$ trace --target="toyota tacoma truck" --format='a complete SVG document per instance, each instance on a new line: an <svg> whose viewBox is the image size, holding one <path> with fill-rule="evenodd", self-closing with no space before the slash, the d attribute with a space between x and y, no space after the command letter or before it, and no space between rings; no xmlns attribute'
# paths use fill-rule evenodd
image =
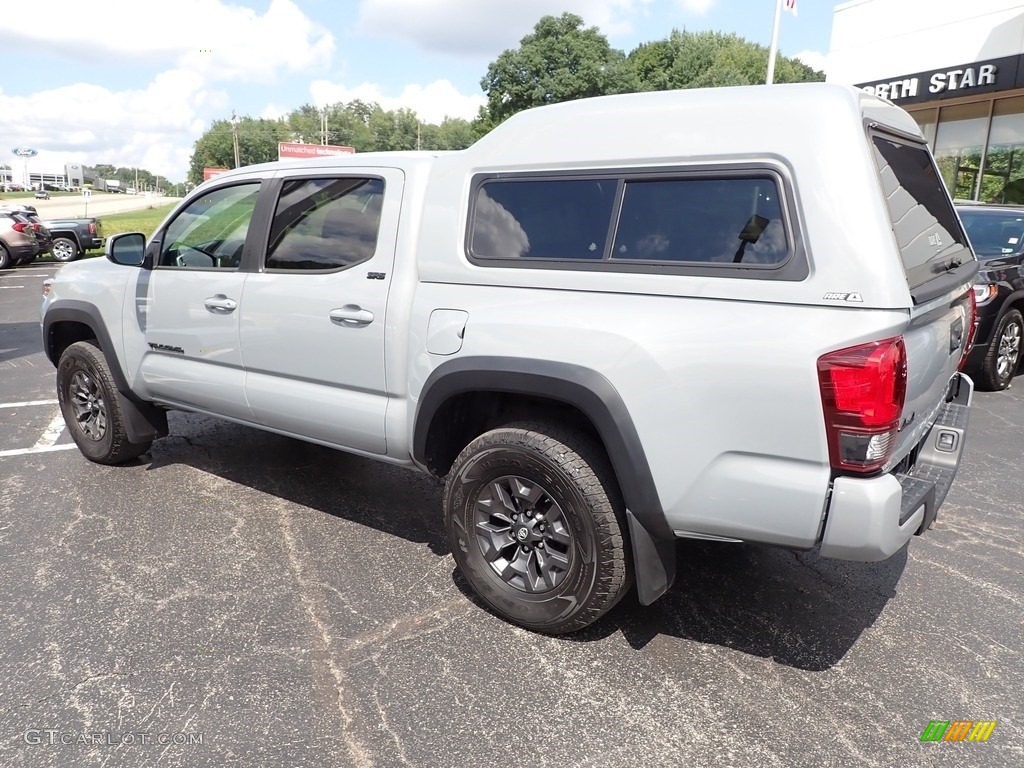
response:
<svg viewBox="0 0 1024 768"><path fill-rule="evenodd" d="M464 151L372 153L243 167L198 186L151 235L124 233L109 238L106 258L66 265L44 288L42 334L68 430L87 459L107 465L130 461L167 433L169 409L197 412L430 473L445 482L438 524L446 527L457 567L487 606L509 621L549 634L577 630L600 618L634 586L640 603L651 604L673 583L678 538L765 543L853 561L884 560L929 528L953 481L963 453L973 383L959 371L972 340L976 261L918 125L896 105L857 90L829 83L633 94L575 101L521 112Z"/></svg>

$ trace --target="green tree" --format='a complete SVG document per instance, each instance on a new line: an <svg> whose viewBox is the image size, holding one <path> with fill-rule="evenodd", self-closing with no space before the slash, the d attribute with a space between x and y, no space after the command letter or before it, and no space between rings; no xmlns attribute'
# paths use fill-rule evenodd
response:
<svg viewBox="0 0 1024 768"><path fill-rule="evenodd" d="M278 142L289 140L289 130L287 124L281 121L260 118L242 117L237 126L240 165L244 166L277 160L278 155ZM188 175L189 181L195 184L203 182L203 167L222 167L231 168L235 166L231 122L227 120L218 120L195 142Z"/></svg>
<svg viewBox="0 0 1024 768"><path fill-rule="evenodd" d="M767 48L734 35L711 31L695 33L673 30L668 38L639 45L628 55L627 60L639 89L645 91L687 88L764 84L766 76L769 52ZM793 58L777 56L774 81L778 83L824 81L824 74Z"/></svg>
<svg viewBox="0 0 1024 768"><path fill-rule="evenodd" d="M523 37L518 48L505 50L489 65L481 86L487 98L487 116L494 125L519 111L532 107L581 98L636 90L635 79L623 53L610 47L606 37L595 27L584 28L582 17L565 12L560 17L544 16L536 25L532 34Z"/></svg>

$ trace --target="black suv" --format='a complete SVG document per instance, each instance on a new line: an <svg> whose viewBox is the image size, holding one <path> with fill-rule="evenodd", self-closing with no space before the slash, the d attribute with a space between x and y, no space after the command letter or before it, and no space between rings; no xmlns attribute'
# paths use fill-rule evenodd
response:
<svg viewBox="0 0 1024 768"><path fill-rule="evenodd" d="M978 318L977 332L966 368L981 389L1000 390L1007 388L1020 368L1024 322L1024 206L972 204L958 204L957 209L978 259L980 268L975 287Z"/></svg>

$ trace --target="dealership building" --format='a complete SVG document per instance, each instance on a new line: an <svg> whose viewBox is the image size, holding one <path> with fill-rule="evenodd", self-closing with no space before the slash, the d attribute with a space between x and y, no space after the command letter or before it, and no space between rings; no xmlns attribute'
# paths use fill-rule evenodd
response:
<svg viewBox="0 0 1024 768"><path fill-rule="evenodd" d="M1024 203L1024 0L927 0L853 0L835 6L826 80L860 86L905 108L916 119L934 152L947 186L955 198L999 202Z"/></svg>

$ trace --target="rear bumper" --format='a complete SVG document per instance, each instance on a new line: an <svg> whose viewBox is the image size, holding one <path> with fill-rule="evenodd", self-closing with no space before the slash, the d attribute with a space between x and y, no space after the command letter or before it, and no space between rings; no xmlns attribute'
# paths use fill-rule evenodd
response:
<svg viewBox="0 0 1024 768"><path fill-rule="evenodd" d="M8 252L12 260L17 260L33 258L40 252L39 246L35 243L28 243L29 244L6 245Z"/></svg>
<svg viewBox="0 0 1024 768"><path fill-rule="evenodd" d="M920 445L915 465L905 474L893 473L866 479L843 477L834 479L820 551L823 557L870 562L886 559L899 550L913 535L922 533L930 527L954 480L962 456L974 387L970 377L958 373L952 383L953 398L942 407L932 427Z"/></svg>

